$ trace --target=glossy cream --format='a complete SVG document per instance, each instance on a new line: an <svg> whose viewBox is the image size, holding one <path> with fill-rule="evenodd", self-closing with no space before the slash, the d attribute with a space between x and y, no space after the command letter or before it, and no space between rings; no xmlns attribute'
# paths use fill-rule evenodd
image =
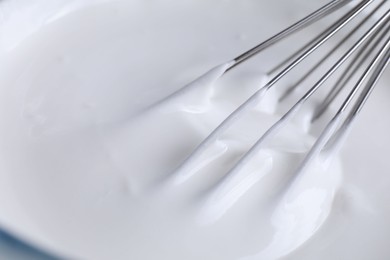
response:
<svg viewBox="0 0 390 260"><path fill-rule="evenodd" d="M390 167L382 156L389 148L386 132L390 124L379 115L388 109L388 90L379 86L377 95L357 124L340 156L336 156L330 165L318 158L302 173L295 170L318 136L317 127L322 126L332 111L312 129L305 116L315 103L316 97L279 133L270 140L239 171L232 171L233 167L261 136L302 93L294 93L284 105L277 102L286 83L279 84L212 142L192 162L181 167L201 142L243 102L261 88L270 77L265 73L275 58L271 55L261 56L225 74L231 63L226 61L256 44L267 36L291 23L278 4L267 1L185 1L102 1L91 4L58 4L62 11L48 15L26 29L27 33L3 43L0 79L0 166L0 225L37 246L70 258L93 259L339 259L385 259L389 254L385 239L390 238L389 218L390 210L386 203L388 179L385 174ZM294 20L321 5L312 3L295 14ZM275 21L270 28L263 23L271 20ZM281 20L270 14L279 13ZM378 133L367 136L367 132ZM375 153L376 157L366 156Z"/></svg>

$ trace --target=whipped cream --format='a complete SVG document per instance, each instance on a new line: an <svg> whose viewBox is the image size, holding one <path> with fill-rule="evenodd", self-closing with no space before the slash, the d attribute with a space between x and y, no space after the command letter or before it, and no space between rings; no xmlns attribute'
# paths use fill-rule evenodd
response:
<svg viewBox="0 0 390 260"><path fill-rule="evenodd" d="M306 116L312 109L310 102L238 170L232 171L235 165L301 94L298 90L284 105L277 101L285 87L282 83L266 93L261 100L205 147L194 157L190 157L208 135L247 99L262 87L269 79L265 72L274 58L265 54L224 74L232 63L224 61L246 50L292 21L267 27L263 25L280 6L258 1L231 2L227 1L200 2L187 0L180 2L110 1L81 7L70 5L57 15L52 15L35 30L27 30L29 36L7 43L0 67L0 164L2 168L0 176L0 224L35 245L69 258L97 259L327 259L331 257L347 259L387 258L389 250L380 243L356 249L355 245L379 237L383 242L390 234L382 229L388 226L386 218L390 213L385 203L385 183L373 194L372 185L381 183L370 178L367 169L375 169L375 175L385 173L386 162L376 168L378 161L366 157L361 145L371 142L365 150L375 150L380 158L389 124L373 122L369 115L388 109L386 88L378 90L386 93L372 97L377 101L360 120L366 129L379 129L379 135L364 139L359 130L354 132L341 155L328 164L318 157L302 172L297 171L299 164L317 139L319 132L311 128ZM370 166L356 164L361 155ZM359 230L365 234L361 239L355 235Z"/></svg>

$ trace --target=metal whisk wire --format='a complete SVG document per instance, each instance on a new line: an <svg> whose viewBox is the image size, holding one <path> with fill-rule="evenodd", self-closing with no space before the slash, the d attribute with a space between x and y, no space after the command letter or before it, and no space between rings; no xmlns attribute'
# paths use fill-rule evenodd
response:
<svg viewBox="0 0 390 260"><path fill-rule="evenodd" d="M178 184L185 182L195 173L194 169L199 159L208 147L222 135L246 111L254 107L276 83L292 70L359 15L370 5L379 1L377 0L363 0L351 7L349 11L302 48L284 61L271 71L274 76L235 110L196 147L193 151L176 169L173 175L173 183ZM355 58L345 70L352 75L342 79L343 83L335 86L330 92L321 105L314 110L312 121L319 117L334 99L346 83L350 81L352 76L369 56L388 33L390 16L390 10L387 10L342 56L323 75L291 108L281 119L268 129L228 172L227 176L232 176L238 174L244 166L262 148L265 143L279 132L281 128L289 122L305 103L337 70L338 72L344 63L357 52ZM341 145L330 145L344 136L356 116L363 106L379 78L388 64L389 39L388 38L376 57L368 67L335 116L325 128L297 171L301 171L314 157L319 155L324 150L331 151L330 147L337 147ZM235 58L230 66L226 71L233 68L290 35L296 32L343 7L352 1L346 0L337 0L331 2L303 19L267 40ZM375 8L328 53L332 54L362 26L368 21L372 19L387 1L380 1L379 5ZM350 104L370 74L372 74L367 83L351 114L342 122L345 110ZM323 61L322 59L300 79L300 83L316 70ZM230 178L225 178L228 183ZM370 46L369 51L365 50Z"/></svg>

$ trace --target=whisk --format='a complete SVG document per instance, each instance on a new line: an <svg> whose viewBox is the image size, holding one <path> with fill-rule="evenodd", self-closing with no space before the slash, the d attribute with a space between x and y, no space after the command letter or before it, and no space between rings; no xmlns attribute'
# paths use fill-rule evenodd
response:
<svg viewBox="0 0 390 260"><path fill-rule="evenodd" d="M221 198L220 194L226 194L233 189L241 177L240 173L248 162L263 148L265 143L279 132L298 112L306 101L337 71L342 71L341 75L329 90L323 99L312 112L311 122L314 122L321 117L328 108L351 82L356 79L337 111L321 132L313 145L295 171L297 177L303 173L317 157L327 158L332 156L341 146L343 141L389 63L390 51L390 12L386 6L387 1L371 0L356 1L348 0L334 0L284 30L239 56L229 63L223 71L220 76L233 69L245 61L300 30L331 14L347 10L341 17L297 51L270 71L268 75L273 75L268 82L251 96L217 126L192 152L176 169L169 179L169 183L176 185L184 183L196 173L199 160L208 148L231 126L247 111L257 105L271 88L278 87L277 82L283 78L299 64L342 29L355 20L358 22L324 57L320 59L300 77L296 84L292 85L280 98L280 103L305 80L320 68L322 64L342 46L350 44L347 50L338 59L294 105L273 125L266 131L229 171L213 191L214 195ZM236 189L234 196L225 200L225 208L230 206L245 192ZM355 36L359 31L369 26L359 37ZM355 38L354 43L348 43Z"/></svg>

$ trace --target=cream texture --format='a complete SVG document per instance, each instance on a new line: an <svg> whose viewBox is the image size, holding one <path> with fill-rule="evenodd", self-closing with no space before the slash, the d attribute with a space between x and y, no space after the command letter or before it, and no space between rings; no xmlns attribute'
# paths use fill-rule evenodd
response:
<svg viewBox="0 0 390 260"><path fill-rule="evenodd" d="M308 103L300 114L269 142L238 171L232 172L232 168L257 140L302 93L298 91L283 105L277 104L282 84L266 94L258 105L251 109L205 149L189 167L179 167L205 138L232 112L269 79L264 73L273 61L273 55L264 55L224 74L230 63L225 61L246 50L321 4L292 2L287 5L305 7L293 14L271 1L153 1L100 1L90 5L56 3L52 6L66 6L59 12L48 12L29 27L21 22L18 26L27 32L3 43L0 72L0 225L37 246L70 258L93 259L236 259L387 259L390 255L386 242L390 237L390 209L387 205L390 163L384 158L389 151L390 141L387 136L390 126L383 113L389 109L389 90L380 86L357 123L340 155L329 165L317 158L307 170L296 175L294 170L318 136L317 126L322 126L328 116L312 129L305 116L314 104ZM270 29L263 24L270 20L274 21Z"/></svg>

